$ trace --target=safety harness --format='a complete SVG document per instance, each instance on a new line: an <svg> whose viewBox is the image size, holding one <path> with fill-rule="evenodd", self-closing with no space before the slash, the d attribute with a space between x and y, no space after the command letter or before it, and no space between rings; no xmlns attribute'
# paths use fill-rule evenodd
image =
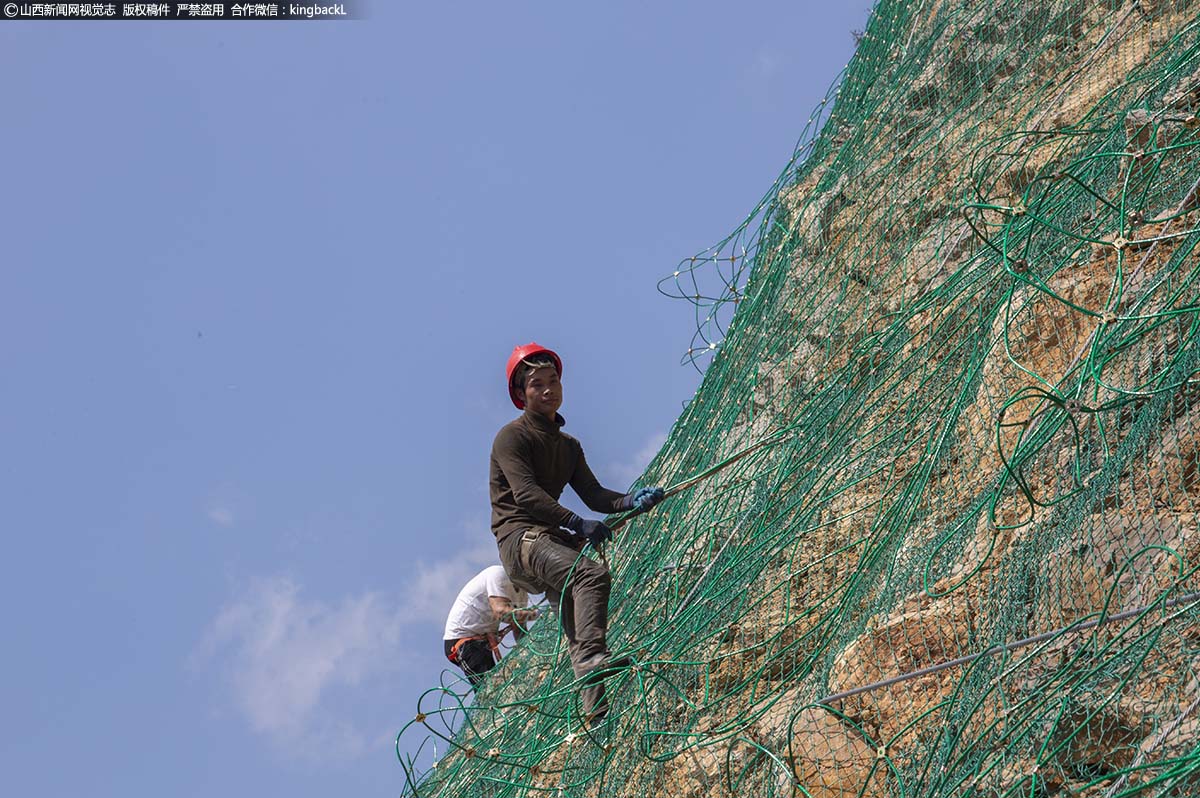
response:
<svg viewBox="0 0 1200 798"><path fill-rule="evenodd" d="M447 656L448 660L455 665L460 665L459 657L460 651L468 642L475 641L486 641L490 648L494 659L498 661L500 656L498 639L490 635L481 635L457 639Z"/></svg>

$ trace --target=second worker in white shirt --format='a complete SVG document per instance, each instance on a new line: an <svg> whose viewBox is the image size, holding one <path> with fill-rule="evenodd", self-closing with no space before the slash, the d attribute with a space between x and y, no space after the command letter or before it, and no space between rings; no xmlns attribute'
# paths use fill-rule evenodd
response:
<svg viewBox="0 0 1200 798"><path fill-rule="evenodd" d="M537 610L528 606L527 592L514 587L501 565L488 566L469 581L459 593L449 613L444 630L444 650L448 659L461 668L473 687L478 685L484 674L495 666L499 658L499 641L510 629L517 640L523 635L528 623L538 616Z"/></svg>

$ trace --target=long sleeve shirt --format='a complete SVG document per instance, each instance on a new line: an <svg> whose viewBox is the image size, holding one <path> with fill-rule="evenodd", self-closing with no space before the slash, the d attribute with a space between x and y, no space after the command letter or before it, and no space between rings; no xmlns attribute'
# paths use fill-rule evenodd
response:
<svg viewBox="0 0 1200 798"><path fill-rule="evenodd" d="M559 414L553 422L543 416L527 413L502 427L494 441L490 461L489 487L492 510L491 527L499 542L510 535L534 527L557 527L565 525L574 514L557 501L568 483L587 506L598 513L608 514L620 511L619 504L624 494L603 488L589 468L579 441L560 429L565 422Z"/></svg>

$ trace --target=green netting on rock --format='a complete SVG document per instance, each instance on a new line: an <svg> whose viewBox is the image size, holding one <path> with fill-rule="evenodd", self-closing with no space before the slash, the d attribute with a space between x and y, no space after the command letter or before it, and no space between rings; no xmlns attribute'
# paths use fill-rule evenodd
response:
<svg viewBox="0 0 1200 798"><path fill-rule="evenodd" d="M640 482L668 485L725 465L624 527L607 553L614 572L610 644L641 664L610 680L611 717L596 733L584 730L564 642L552 616L539 623L469 701L460 682L431 688L397 740L409 795L445 796L1200 796L1200 280L1200 4L1186 2L885 0L876 8L851 65L810 122L795 156L747 222L718 246L684 261L660 288L697 305L697 331L685 358L706 368L703 384Z"/></svg>

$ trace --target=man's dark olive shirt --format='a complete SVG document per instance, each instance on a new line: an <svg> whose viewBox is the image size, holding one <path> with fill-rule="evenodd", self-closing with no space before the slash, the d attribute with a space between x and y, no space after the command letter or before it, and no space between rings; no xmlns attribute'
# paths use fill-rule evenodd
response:
<svg viewBox="0 0 1200 798"><path fill-rule="evenodd" d="M618 503L625 495L602 487L588 466L580 442L559 429L565 422L559 414L553 422L543 416L527 412L501 428L494 441L490 459L489 489L492 508L492 530L499 543L511 534L535 527L561 527L575 514L557 502L568 483L589 508L599 513L609 514L618 511Z"/></svg>

